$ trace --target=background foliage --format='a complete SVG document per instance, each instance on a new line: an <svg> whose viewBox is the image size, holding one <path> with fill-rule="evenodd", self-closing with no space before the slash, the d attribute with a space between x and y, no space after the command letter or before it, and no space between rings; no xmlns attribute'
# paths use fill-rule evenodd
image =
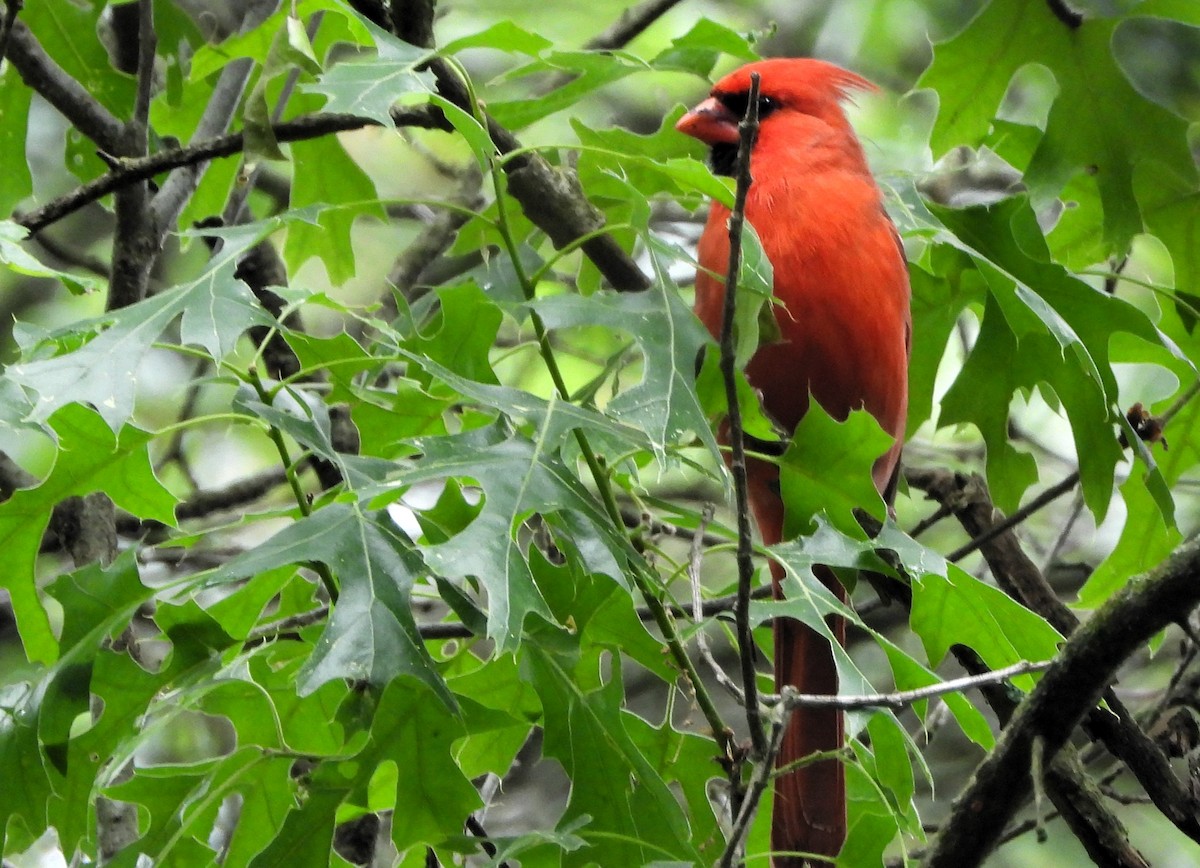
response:
<svg viewBox="0 0 1200 868"><path fill-rule="evenodd" d="M711 682L705 656L732 673L733 522L710 422L724 414L715 365L695 366L709 339L688 308L693 244L708 197L732 197L672 123L718 74L756 56L819 55L859 70L896 95L866 95L852 111L911 260L914 324L908 484L880 538L868 541L852 516L862 497L844 481L881 451L873 424L809 414L784 459L791 523L805 533L772 553L789 568L790 599L752 605L762 642L781 613L818 625L841 605L812 578L813 563L880 569L911 581L911 600L886 607L860 587L842 677L844 696L913 689L962 673L1053 659L1077 622L1054 592L1088 614L1173 553L1196 525L1199 187L1189 121L1197 117L1200 12L1191 1L757 4L648 3L643 30L617 4L443 3L312 1L227 3L9 2L0 95L0 283L9 329L0 397L0 523L8 622L0 702L0 836L6 858L53 852L131 864L345 864L705 864L718 860L754 760L730 759L747 736L744 711ZM1190 792L1196 647L1184 599L1107 698L1118 734L1089 717L1090 749L1066 749L1047 776L1049 844L1036 845L1028 817L996 812L997 864L1197 859L1198 811ZM920 860L952 800L1036 677L1023 674L1004 689L850 712L848 866ZM760 811L746 846L762 863L768 810ZM749 237L747 291L770 274ZM1103 616L1152 632L1115 602ZM997 534L993 505L1024 520ZM768 437L746 390L748 427Z"/></svg>

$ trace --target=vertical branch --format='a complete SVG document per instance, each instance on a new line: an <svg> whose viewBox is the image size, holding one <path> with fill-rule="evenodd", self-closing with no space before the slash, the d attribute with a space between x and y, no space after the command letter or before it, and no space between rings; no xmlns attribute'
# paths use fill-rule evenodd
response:
<svg viewBox="0 0 1200 868"><path fill-rule="evenodd" d="M728 408L728 423L738 536L737 554L738 586L735 614L742 672L745 712L755 753L761 757L767 749L759 707L754 660L754 648L749 613L753 576L752 546L744 433L737 394L734 341L734 321L737 286L741 263L741 242L745 219L745 203L752 180L750 169L750 152L758 131L759 75L751 74L750 90L746 114L739 126L740 136L736 166L737 183L734 208L730 215L728 228L730 247L720 340L720 365Z"/></svg>
<svg viewBox="0 0 1200 868"><path fill-rule="evenodd" d="M161 241L150 213L148 182L142 181L117 191L115 198L116 228L114 240L112 269L107 304L108 310L117 310L142 300L146 295L150 273ZM154 25L152 0L138 0L137 43L137 83L131 117L122 132L119 157L145 157L148 152L148 121L157 43Z"/></svg>
<svg viewBox="0 0 1200 868"><path fill-rule="evenodd" d="M5 57L7 49L8 40L17 16L23 7L22 0L5 0L5 12L2 20L0 20L0 62Z"/></svg>

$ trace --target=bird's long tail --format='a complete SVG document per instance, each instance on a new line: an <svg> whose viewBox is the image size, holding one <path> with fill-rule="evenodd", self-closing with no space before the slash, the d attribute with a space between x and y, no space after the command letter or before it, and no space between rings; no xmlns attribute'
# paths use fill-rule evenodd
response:
<svg viewBox="0 0 1200 868"><path fill-rule="evenodd" d="M800 766L776 778L771 839L774 868L794 868L808 864L799 852L835 858L844 843L847 827L844 767L838 759L825 759ZM800 693L836 695L839 687L833 652L826 638L798 621L782 617L774 623L775 688L792 684ZM843 715L835 709L796 709L788 725L775 766L783 768L814 753L840 750L844 742ZM770 546L782 540L783 508L778 492L778 476L775 467L755 461L749 469L749 495L764 543ZM818 567L816 575L844 601L846 592L830 570ZM776 562L771 564L775 598L780 598L784 571ZM831 618L830 627L839 642L844 644L846 626L844 618Z"/></svg>

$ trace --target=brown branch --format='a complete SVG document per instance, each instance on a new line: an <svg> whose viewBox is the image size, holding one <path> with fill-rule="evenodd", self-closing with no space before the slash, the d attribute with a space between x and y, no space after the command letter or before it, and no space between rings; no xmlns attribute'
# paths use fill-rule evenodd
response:
<svg viewBox="0 0 1200 868"><path fill-rule="evenodd" d="M423 48L431 48L435 45L433 27L436 8L436 0L391 0L390 5L391 29L401 39L415 46Z"/></svg>
<svg viewBox="0 0 1200 868"><path fill-rule="evenodd" d="M115 199L116 223L112 248L112 263L106 307L111 312L142 301L148 291L150 274L161 249L162 236L150 208L151 197L147 182L143 181L118 190ZM136 46L136 67L137 81L132 116L124 128L119 151L113 152L123 158L137 158L146 156L149 148L149 113L157 44L151 0L139 0L123 8L136 11L136 17L132 22L136 36L126 35L122 41L132 40Z"/></svg>
<svg viewBox="0 0 1200 868"><path fill-rule="evenodd" d="M739 124L739 142L735 166L736 189L734 206L728 221L729 253L719 343L721 372L724 385L731 452L730 465L733 481L737 530L738 603L735 613L744 695L743 704L754 753L761 758L768 747L760 714L754 662L755 649L749 612L750 597L754 574L752 533L749 502L745 436L737 390L735 318L737 292L742 260L742 234L744 229L746 200L753 181L750 168L750 154L758 129L758 103L760 80L759 74L751 74L750 89L745 116Z"/></svg>
<svg viewBox="0 0 1200 868"><path fill-rule="evenodd" d="M1073 9L1063 0L1047 0L1047 4L1051 11L1057 19L1069 28L1073 30L1078 29L1085 21L1084 16L1079 12Z"/></svg>
<svg viewBox="0 0 1200 868"><path fill-rule="evenodd" d="M616 22L586 43L585 49L598 51L613 50L623 47L643 32L657 20L681 1L679 0L647 0L639 5L624 10Z"/></svg>
<svg viewBox="0 0 1200 868"><path fill-rule="evenodd" d="M932 868L978 864L990 852L1020 803L1028 796L1031 785L1029 776L1034 740L1040 740L1049 758L1063 746L1083 717L1099 702L1120 665L1155 633L1189 613L1200 601L1200 537L1182 544L1162 566L1132 581L1106 603L1066 641L1058 658L1022 705L995 748L976 771L970 783L960 794L926 864Z"/></svg>
<svg viewBox="0 0 1200 868"><path fill-rule="evenodd" d="M181 147L164 150L140 159L120 160L118 168L26 214L13 216L14 221L34 233L84 206L105 196L126 185L148 179L167 171L241 153L246 145L241 132L216 136ZM311 114L277 125L273 129L278 142L288 142L316 138L333 133L379 125L378 121L348 114ZM430 128L447 129L448 125L441 113L429 105L394 109L392 115L395 124Z"/></svg>
<svg viewBox="0 0 1200 868"><path fill-rule="evenodd" d="M17 70L25 84L44 98L77 129L105 151L112 153L118 152L124 129L123 123L113 115L76 80L50 57L27 26L17 19L13 24L8 36L7 57Z"/></svg>
<svg viewBox="0 0 1200 868"><path fill-rule="evenodd" d="M905 473L908 484L927 492L939 502L953 507L956 516L970 535L980 540L983 554L1002 589L1010 596L1044 618L1064 636L1070 636L1079 626L1079 619L1057 596L1039 569L1025 553L1015 535L1008 529L997 531L1003 524L989 498L985 483L978 477L964 477L945 471L911 468ZM1086 730L1128 767L1161 812L1192 840L1200 841L1200 818L1196 801L1171 768L1167 756L1141 728L1121 701L1110 689L1104 696L1107 709L1094 709L1086 717Z"/></svg>
<svg viewBox="0 0 1200 868"><path fill-rule="evenodd" d="M0 22L0 59L5 58L10 35L17 17L23 7L22 0L5 0L5 12L3 18Z"/></svg>
<svg viewBox="0 0 1200 868"><path fill-rule="evenodd" d="M515 135L485 113L484 120L490 137L500 155L515 155L503 162L509 192L520 204L526 216L551 239L556 248L560 249L585 237L580 247L614 288L621 292L647 289L652 282L610 234L601 232L605 223L602 213L588 201L573 171L553 167L536 152L524 151ZM442 96L466 111L473 111L466 87L451 65L442 59L434 59L430 65Z"/></svg>

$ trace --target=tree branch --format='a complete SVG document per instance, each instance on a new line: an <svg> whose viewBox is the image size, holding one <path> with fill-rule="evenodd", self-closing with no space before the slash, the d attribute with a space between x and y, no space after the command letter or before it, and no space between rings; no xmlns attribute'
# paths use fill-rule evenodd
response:
<svg viewBox="0 0 1200 868"><path fill-rule="evenodd" d="M755 648L749 614L749 606L754 574L752 538L744 432L737 392L735 349L735 315L738 283L741 267L741 246L747 196L753 181L750 170L750 154L758 129L758 102L760 78L755 72L751 78L746 114L739 125L739 143L735 167L736 187L734 207L728 221L729 255L719 341L720 353L720 368L724 385L731 451L730 468L733 477L737 526L738 604L735 611L744 696L743 705L755 754L761 757L767 748L759 707L754 660Z"/></svg>
<svg viewBox="0 0 1200 868"><path fill-rule="evenodd" d="M1074 728L1099 701L1121 663L1154 634L1189 613L1200 601L1200 537L1185 542L1161 567L1133 581L1116 594L1068 639L1060 654L1003 733L994 751L986 758L958 798L926 864L932 868L946 868L977 864L990 852L1022 800L1028 796L1031 785L1029 774L1034 740L1042 740L1046 756L1053 756L1066 742Z"/></svg>
<svg viewBox="0 0 1200 868"><path fill-rule="evenodd" d="M623 47L643 32L657 20L681 1L679 0L647 0L639 5L624 10L616 22L586 43L584 49L599 51L611 50Z"/></svg>
<svg viewBox="0 0 1200 868"><path fill-rule="evenodd" d="M846 710L869 708L886 708L900 710L918 702L944 695L1002 683L1013 677L1034 672L1044 671L1050 666L1049 662L1022 661L1005 668L948 680L929 686L891 693L850 696L835 696L793 693L762 697L764 703L770 705L783 704L787 709L806 708L832 708Z"/></svg>
<svg viewBox="0 0 1200 868"><path fill-rule="evenodd" d="M118 160L118 168L26 214L14 216L13 221L35 233L84 206L105 196L126 185L150 178L167 171L241 153L245 146L243 133L239 132L192 142L187 146L160 151L140 159ZM316 138L333 133L379 125L377 121L348 114L313 114L299 117L275 126L273 130L278 141L287 142ZM429 106L398 108L391 113L397 125L444 129L449 125L437 110Z"/></svg>
<svg viewBox="0 0 1200 868"><path fill-rule="evenodd" d="M9 39L17 17L23 6L22 0L5 0L5 12L3 18L0 22L0 60L6 56Z"/></svg>
<svg viewBox="0 0 1200 868"><path fill-rule="evenodd" d="M1039 569L1025 553L1011 530L1001 528L1007 523L997 519L998 514L990 500L985 483L978 477L964 477L945 471L911 468L905 473L908 484L927 492L939 502L951 506L965 530L981 543L983 554L1002 589L1010 596L1044 618L1064 636L1070 636L1079 626L1079 619L1057 596ZM1166 755L1141 728L1112 690L1105 694L1106 709L1094 709L1087 715L1086 730L1128 767L1161 812L1192 840L1200 841L1200 818L1197 804L1189 790L1173 771Z"/></svg>
<svg viewBox="0 0 1200 868"><path fill-rule="evenodd" d="M29 28L18 20L13 23L8 39L7 56L26 84L45 99L82 133L107 152L118 153L125 125L112 114L79 83L47 54Z"/></svg>

